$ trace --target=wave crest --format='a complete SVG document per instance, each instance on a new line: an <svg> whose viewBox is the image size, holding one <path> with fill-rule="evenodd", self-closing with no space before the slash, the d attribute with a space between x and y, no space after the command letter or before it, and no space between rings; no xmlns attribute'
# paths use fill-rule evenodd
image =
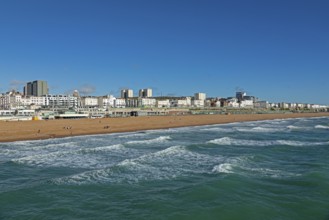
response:
<svg viewBox="0 0 329 220"><path fill-rule="evenodd" d="M316 125L315 128L318 129L329 129L329 126L320 125Z"/></svg>
<svg viewBox="0 0 329 220"><path fill-rule="evenodd" d="M222 137L224 138L215 139L207 142L207 143L212 144L220 145L245 146L274 146L278 145L297 146L311 146L328 145L329 143L329 142L305 142L289 140L268 140L264 141L260 140L252 140L236 139L228 137Z"/></svg>
<svg viewBox="0 0 329 220"><path fill-rule="evenodd" d="M125 143L127 144L149 144L162 143L167 141L171 139L171 137L169 136L161 136L159 137L154 139L146 140L141 140L129 141Z"/></svg>

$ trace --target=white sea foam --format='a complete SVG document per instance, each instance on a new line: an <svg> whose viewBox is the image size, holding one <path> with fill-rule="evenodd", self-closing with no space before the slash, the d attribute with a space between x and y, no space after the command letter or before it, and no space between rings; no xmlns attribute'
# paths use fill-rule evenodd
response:
<svg viewBox="0 0 329 220"><path fill-rule="evenodd" d="M223 128L216 127L212 128L205 128L200 130L203 131L209 131L224 132L232 132L233 131L232 128Z"/></svg>
<svg viewBox="0 0 329 220"><path fill-rule="evenodd" d="M30 147L26 148L26 150L33 151L37 151L47 149L57 149L57 147L59 151L60 148L65 148L65 149L77 147L76 142L66 142L64 143L56 143L41 145Z"/></svg>
<svg viewBox="0 0 329 220"><path fill-rule="evenodd" d="M18 164L22 164L30 166L49 167L62 167L85 168L100 168L107 167L111 165L115 164L123 158L131 157L138 154L135 149L126 148L122 145L118 144L118 145L105 146L89 148L81 148L70 150L64 151L60 150L52 152L47 152L41 151L33 154L29 153L26 157L26 153L19 155L15 158L11 159L11 161ZM107 154L109 156L103 156Z"/></svg>
<svg viewBox="0 0 329 220"><path fill-rule="evenodd" d="M316 125L315 128L318 129L329 129L329 126L320 125Z"/></svg>
<svg viewBox="0 0 329 220"><path fill-rule="evenodd" d="M207 143L219 145L223 145L242 146L273 146L278 145L297 146L309 146L328 145L329 143L329 142L306 142L287 140L268 140L264 141L258 140L252 140L236 139L228 137L225 137L221 138L208 141Z"/></svg>
<svg viewBox="0 0 329 220"><path fill-rule="evenodd" d="M65 155L71 155L72 153L72 151L59 151L61 152L56 151L58 152L53 152L45 154L39 154L12 159L11 161L15 163L22 164L33 165L37 166L41 166L55 160L55 158L59 158L64 156Z"/></svg>
<svg viewBox="0 0 329 220"><path fill-rule="evenodd" d="M166 142L172 138L169 136L161 136L159 137L154 139L146 140L141 140L129 141L125 143L127 144L150 144L161 143Z"/></svg>
<svg viewBox="0 0 329 220"><path fill-rule="evenodd" d="M123 135L117 136L120 138L127 138L138 137L142 137L148 135L145 131L144 133L128 133Z"/></svg>
<svg viewBox="0 0 329 220"><path fill-rule="evenodd" d="M295 130L308 129L306 127L302 127L290 125L286 127L291 130Z"/></svg>
<svg viewBox="0 0 329 220"><path fill-rule="evenodd" d="M280 128L274 128L264 127L256 126L258 127L250 128L251 127L245 128L242 127L238 128L234 128L238 131L243 132L256 132L260 133L265 132L263 133L279 132L284 131L284 129Z"/></svg>
<svg viewBox="0 0 329 220"><path fill-rule="evenodd" d="M228 163L225 163L221 164L214 166L212 172L215 173L233 173L232 165Z"/></svg>
<svg viewBox="0 0 329 220"><path fill-rule="evenodd" d="M287 178L293 177L300 176L300 174L290 172L283 170L276 169L267 167L258 167L259 165L258 163L254 161L254 157L252 156L242 156L238 157L228 158L224 163L214 166L213 170L213 173L234 173L239 175L250 176L254 176L258 177L260 176L274 178Z"/></svg>
<svg viewBox="0 0 329 220"><path fill-rule="evenodd" d="M211 168L216 164L220 163L224 160L220 157L214 157L193 152L188 150L183 146L171 146L171 147L152 153L148 153L138 157L130 159L126 159L112 166L106 168L89 171L73 175L72 176L59 178L54 180L54 183L59 184L77 184L100 183L106 182L117 183L123 182L132 183L143 181L147 181L168 179L172 179L181 176L203 173L212 173Z"/></svg>
<svg viewBox="0 0 329 220"><path fill-rule="evenodd" d="M92 148L89 148L81 149L81 152L86 153L104 152L111 151L124 150L125 148L122 144L118 144L116 145L104 146Z"/></svg>

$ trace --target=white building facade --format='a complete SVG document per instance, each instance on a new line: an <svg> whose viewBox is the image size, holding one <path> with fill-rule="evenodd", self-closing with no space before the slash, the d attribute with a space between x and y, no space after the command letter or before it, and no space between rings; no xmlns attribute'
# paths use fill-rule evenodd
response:
<svg viewBox="0 0 329 220"><path fill-rule="evenodd" d="M193 100L192 103L193 108L194 107L203 108L205 105L205 100L201 100L197 99L198 100Z"/></svg>
<svg viewBox="0 0 329 220"><path fill-rule="evenodd" d="M148 88L149 89L143 89L139 90L139 97L146 98L152 97L153 93L152 95L152 89Z"/></svg>
<svg viewBox="0 0 329 220"><path fill-rule="evenodd" d="M98 97L89 96L87 97L81 97L81 101L82 107L98 107L99 105L98 101Z"/></svg>
<svg viewBox="0 0 329 220"><path fill-rule="evenodd" d="M123 98L120 99L118 98L114 100L114 107L117 108L125 108L126 106L126 99L121 99Z"/></svg>
<svg viewBox="0 0 329 220"><path fill-rule="evenodd" d="M196 101L197 100L206 100L206 94L204 93L195 93L194 97Z"/></svg>
<svg viewBox="0 0 329 220"><path fill-rule="evenodd" d="M156 99L145 98L141 98L140 100L139 98L140 106L143 107L155 107L156 105Z"/></svg>
<svg viewBox="0 0 329 220"><path fill-rule="evenodd" d="M182 108L190 107L191 105L191 97L187 97L184 99L171 100L170 103L171 107L175 107Z"/></svg>
<svg viewBox="0 0 329 220"><path fill-rule="evenodd" d="M74 107L78 107L79 105L79 98L71 95L45 95L47 96L39 97L40 98L45 98L45 103L44 105L51 108L60 107L67 108Z"/></svg>
<svg viewBox="0 0 329 220"><path fill-rule="evenodd" d="M165 99L167 100L157 100L157 102L156 107L161 108L169 108L170 107L170 103L169 99Z"/></svg>
<svg viewBox="0 0 329 220"><path fill-rule="evenodd" d="M121 90L121 98L123 99L132 98L133 96L133 90L129 89L125 89Z"/></svg>

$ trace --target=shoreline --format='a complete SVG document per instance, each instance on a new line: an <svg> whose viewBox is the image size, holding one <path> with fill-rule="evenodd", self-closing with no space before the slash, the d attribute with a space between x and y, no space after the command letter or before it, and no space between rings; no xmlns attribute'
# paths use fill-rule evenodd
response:
<svg viewBox="0 0 329 220"><path fill-rule="evenodd" d="M138 117L116 118L86 119L73 119L51 120L7 122L0 121L0 142L9 142L33 140L39 140L55 138L90 135L132 132L150 130L164 129L195 126L223 124L238 122L269 120L281 119L298 118L325 117L329 117L329 112L322 112L320 113L302 113L280 114L250 114L228 115L191 115L169 116L144 116Z"/></svg>

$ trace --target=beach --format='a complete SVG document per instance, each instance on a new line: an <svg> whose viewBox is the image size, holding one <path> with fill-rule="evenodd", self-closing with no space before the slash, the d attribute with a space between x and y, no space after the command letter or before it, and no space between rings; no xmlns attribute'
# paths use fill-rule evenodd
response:
<svg viewBox="0 0 329 220"><path fill-rule="evenodd" d="M161 129L205 125L220 124L249 121L267 120L293 118L316 117L329 116L329 113L293 113L289 114L252 114L230 115L188 115L166 116L133 117L121 118L82 119L43 120L35 121L15 121L12 122L0 121L0 142L8 142L28 140L34 140L64 137L86 135L113 133Z"/></svg>

